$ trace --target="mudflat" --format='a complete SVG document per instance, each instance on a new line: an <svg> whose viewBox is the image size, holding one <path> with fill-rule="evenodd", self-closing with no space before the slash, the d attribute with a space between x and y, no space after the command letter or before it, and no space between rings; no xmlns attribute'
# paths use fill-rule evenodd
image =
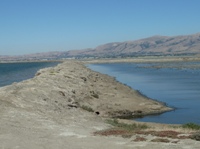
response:
<svg viewBox="0 0 200 149"><path fill-rule="evenodd" d="M75 61L70 60L51 68L46 68L38 71L34 78L0 88L0 148L41 149L49 148L47 149L64 148L75 149L79 148L86 149L100 149L105 148L114 149L145 148L147 149L152 148L156 149L165 148L191 148L196 149L200 147L200 142L186 137L186 139L170 138L169 142L158 141L157 137L150 133L142 133L132 134L128 137L124 137L118 134L108 135L103 135L99 133L114 128L110 124L106 123L106 119L114 118L135 117L149 114L165 112L172 109L163 104L143 96L138 92L118 82L112 77L95 72L87 68L83 62ZM168 130L168 126L156 124L147 124L154 130ZM139 123L133 121L125 120L118 120L126 124ZM183 135L189 135L185 131Z"/></svg>

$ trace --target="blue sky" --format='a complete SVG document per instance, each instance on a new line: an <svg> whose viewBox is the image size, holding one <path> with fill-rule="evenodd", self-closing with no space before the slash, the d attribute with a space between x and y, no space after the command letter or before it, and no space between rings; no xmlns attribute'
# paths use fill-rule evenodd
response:
<svg viewBox="0 0 200 149"><path fill-rule="evenodd" d="M64 51L76 49L93 48L104 43L121 41L134 40L155 35L163 35L168 36L192 34L200 32L200 0L0 0L0 55L18 55L41 52L58 51Z"/></svg>

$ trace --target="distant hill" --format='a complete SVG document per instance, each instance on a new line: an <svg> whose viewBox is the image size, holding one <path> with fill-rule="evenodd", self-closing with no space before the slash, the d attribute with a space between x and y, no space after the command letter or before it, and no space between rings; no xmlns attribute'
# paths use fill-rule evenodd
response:
<svg viewBox="0 0 200 149"><path fill-rule="evenodd" d="M200 54L200 33L197 34L184 36L166 37L168 36L155 36L147 38L134 41L118 42L109 43L102 45L99 46L94 49L83 50L77 51L69 51L67 55L73 57L71 56L78 57L108 57L127 56L131 56L152 55L184 55L189 54L187 55L196 54Z"/></svg>
<svg viewBox="0 0 200 149"><path fill-rule="evenodd" d="M0 56L0 60L11 60L15 59L26 60L56 59L67 58L74 58L95 57L130 57L134 56L155 55L191 55L200 54L200 33L197 33L197 34L181 36L175 36L171 37L165 36L155 36L143 39L133 41L117 42L109 43L102 45L99 46L93 49L74 50L61 52L53 52L41 53L19 56L12 57L8 56Z"/></svg>

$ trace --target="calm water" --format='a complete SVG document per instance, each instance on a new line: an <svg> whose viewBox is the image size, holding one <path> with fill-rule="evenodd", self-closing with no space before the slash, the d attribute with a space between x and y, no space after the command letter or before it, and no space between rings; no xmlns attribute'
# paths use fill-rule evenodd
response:
<svg viewBox="0 0 200 149"><path fill-rule="evenodd" d="M117 80L141 92L145 95L153 99L164 102L169 106L176 109L173 111L164 113L160 115L152 116L147 116L141 119L136 120L142 121L177 124L182 124L190 122L196 123L200 124L200 67L200 62L187 62L185 63L169 63L165 64L159 63L153 63L149 64L145 63L126 63L104 64L92 64L88 66L90 68L96 71L116 77Z"/></svg>
<svg viewBox="0 0 200 149"><path fill-rule="evenodd" d="M0 87L7 85L9 85L13 83L14 82L20 82L20 81L28 79L34 77L35 73L40 69L42 68L55 66L59 63L57 62L34 62L30 63L9 63L3 64L5 63L0 63Z"/></svg>

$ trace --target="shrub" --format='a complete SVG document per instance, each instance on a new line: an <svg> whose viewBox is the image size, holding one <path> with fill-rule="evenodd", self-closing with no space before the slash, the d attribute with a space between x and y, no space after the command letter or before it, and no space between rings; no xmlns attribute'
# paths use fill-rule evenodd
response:
<svg viewBox="0 0 200 149"><path fill-rule="evenodd" d="M181 126L184 128L186 128L196 130L200 130L200 125L193 123L188 123Z"/></svg>
<svg viewBox="0 0 200 149"><path fill-rule="evenodd" d="M82 105L81 108L89 112L94 112L94 111L91 107L84 105Z"/></svg>
<svg viewBox="0 0 200 149"><path fill-rule="evenodd" d="M99 98L99 95L93 91L90 91L92 97L97 98Z"/></svg>
<svg viewBox="0 0 200 149"><path fill-rule="evenodd" d="M119 121L115 119L113 120L109 119L111 120L107 120L107 123L119 128L123 128L124 129L132 131L130 130L137 130L146 129L149 127L147 125L143 124L137 124L133 123L135 124L129 124L117 122Z"/></svg>

